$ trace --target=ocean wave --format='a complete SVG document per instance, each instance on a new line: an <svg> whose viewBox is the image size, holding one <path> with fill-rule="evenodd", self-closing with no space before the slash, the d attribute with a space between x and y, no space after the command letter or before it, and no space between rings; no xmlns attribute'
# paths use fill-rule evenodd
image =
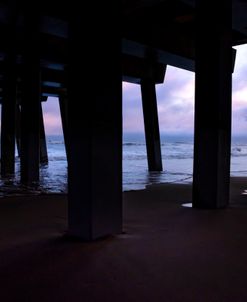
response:
<svg viewBox="0 0 247 302"><path fill-rule="evenodd" d="M247 173L247 170L231 170L231 173Z"/></svg>
<svg viewBox="0 0 247 302"><path fill-rule="evenodd" d="M241 152L242 150L243 149L239 146L240 147L235 147L230 150L233 152Z"/></svg>
<svg viewBox="0 0 247 302"><path fill-rule="evenodd" d="M129 142L125 142L124 144L123 142L123 146L145 146L145 143L141 143Z"/></svg>
<svg viewBox="0 0 247 302"><path fill-rule="evenodd" d="M231 153L231 156L234 157L247 157L247 156L246 152L245 154L239 154Z"/></svg>
<svg viewBox="0 0 247 302"><path fill-rule="evenodd" d="M140 161L138 160L146 160L147 158L147 156L145 155L134 155L132 154L128 155L124 154L123 156L123 160L129 160L131 161L136 160Z"/></svg>
<svg viewBox="0 0 247 302"><path fill-rule="evenodd" d="M246 157L247 155L247 149L245 148L237 147L235 147L231 149L231 156L234 157Z"/></svg>
<svg viewBox="0 0 247 302"><path fill-rule="evenodd" d="M167 160L174 160L193 159L193 155L191 154L162 154L162 159ZM123 160L137 161L146 160L147 160L147 155L145 154L123 154Z"/></svg>
<svg viewBox="0 0 247 302"><path fill-rule="evenodd" d="M190 173L176 172L168 172L169 175L178 176L185 176L192 177L192 174Z"/></svg>
<svg viewBox="0 0 247 302"><path fill-rule="evenodd" d="M58 141L48 140L48 144L53 145L62 145L60 144L64 145L64 141Z"/></svg>
<svg viewBox="0 0 247 302"><path fill-rule="evenodd" d="M49 156L49 161L67 161L67 160L66 156Z"/></svg>
<svg viewBox="0 0 247 302"><path fill-rule="evenodd" d="M193 154L166 154L162 157L165 159L193 159Z"/></svg>
<svg viewBox="0 0 247 302"><path fill-rule="evenodd" d="M194 146L191 143L187 142L177 141L179 142L162 142L159 144L163 147L174 146L185 145L189 145ZM124 141L123 146L146 146L146 143L144 142L125 142Z"/></svg>
<svg viewBox="0 0 247 302"><path fill-rule="evenodd" d="M190 142L178 141L176 141L169 144L176 145L194 145ZM162 145L166 145L169 143L162 143Z"/></svg>

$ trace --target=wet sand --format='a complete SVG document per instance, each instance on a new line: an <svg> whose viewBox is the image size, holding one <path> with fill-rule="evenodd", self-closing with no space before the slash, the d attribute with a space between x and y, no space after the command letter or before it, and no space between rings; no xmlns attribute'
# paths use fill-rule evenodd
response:
<svg viewBox="0 0 247 302"><path fill-rule="evenodd" d="M231 205L225 210L197 210L180 206L184 203L191 202L191 185L163 184L150 186L145 190L128 192L124 192L124 222L123 233L90 243L69 240L66 236L67 220L66 216L67 202L66 195L45 195L9 197L0 199L0 301L100 301L169 301L200 301L204 302L233 301L238 302L247 301L246 275L247 271L247 195L242 194L247 188L247 178L233 178L231 185Z"/></svg>

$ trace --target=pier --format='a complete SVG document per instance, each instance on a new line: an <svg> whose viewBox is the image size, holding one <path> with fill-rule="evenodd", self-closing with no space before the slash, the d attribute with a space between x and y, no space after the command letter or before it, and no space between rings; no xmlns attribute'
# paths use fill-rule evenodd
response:
<svg viewBox="0 0 247 302"><path fill-rule="evenodd" d="M200 301L204 302L231 301L241 302L247 300L246 280L246 195L246 179L230 181L230 172L232 75L237 54L234 46L247 44L247 2L240 0L226 0L219 2L204 0L136 0L108 1L38 1L0 0L0 100L2 109L1 124L1 177L6 178L15 175L15 147L20 157L21 184L31 186L39 181L41 164L49 164L42 108L42 104L50 96L58 97L68 166L68 194L0 198L0 281L1 285L0 300L5 302L24 301L121 301L125 302L138 301ZM140 85L149 171L163 171L162 163L156 90L156 84L165 83L167 65L195 72L194 168L192 185L160 185L136 192L122 193L122 80ZM193 209L181 207L183 202L192 202Z"/></svg>
<svg viewBox="0 0 247 302"><path fill-rule="evenodd" d="M48 163L41 103L49 96L57 96L59 100L68 164L68 210L69 216L68 233L84 240L92 240L106 235L121 233L122 227L122 103L121 84L122 80L139 84L141 88L147 150L148 166L150 171L159 171L163 169L162 164L155 84L165 82L165 73L168 65L194 71L196 79L195 102L195 136L193 190L193 207L198 208L225 208L229 202L229 193L231 129L231 80L236 52L232 47L247 42L247 29L244 19L247 14L247 6L241 1L226 0L218 7L212 8L212 2L200 0L167 1L157 0L138 1L124 0L121 5L101 3L96 7L87 3L87 11L93 15L92 23L97 22L100 26L90 26L90 31L87 30L89 24L83 17L78 3L68 7L63 3L43 1L31 4L26 1L0 1L0 71L1 79L0 94L2 107L1 144L1 173L3 177L14 174L15 148L16 142L20 153L21 171L21 182L27 184L39 181L39 171L40 163ZM104 22L107 13L108 22Z"/></svg>

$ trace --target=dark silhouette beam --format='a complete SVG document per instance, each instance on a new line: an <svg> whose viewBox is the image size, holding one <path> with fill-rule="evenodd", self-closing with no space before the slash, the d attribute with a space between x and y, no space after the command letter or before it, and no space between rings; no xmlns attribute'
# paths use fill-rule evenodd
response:
<svg viewBox="0 0 247 302"><path fill-rule="evenodd" d="M89 35L87 31L88 23L80 15L79 7L74 6L73 17L70 23L70 56L68 92L68 129L69 133L68 172L68 214L69 234L85 240L92 240L104 236L121 232L122 228L122 111L121 92L122 88L121 77L121 37L116 34L116 28L120 28L120 11L117 4L108 4L104 2L95 10L92 3L88 9L88 13L92 12L92 24L96 22L101 25L99 27L91 26ZM104 71L99 80L95 81L100 71ZM109 22L104 22L106 17Z"/></svg>
<svg viewBox="0 0 247 302"><path fill-rule="evenodd" d="M18 157L20 157L21 151L21 115L20 106L18 103L16 106L16 129L15 133L16 137L16 143L18 155Z"/></svg>
<svg viewBox="0 0 247 302"><path fill-rule="evenodd" d="M39 180L40 145L40 73L39 50L39 36L38 32L39 20L39 16L37 8L32 5L33 11L29 7L25 7L24 24L25 37L23 45L23 66L24 64L23 73L22 89L21 104L21 181L26 184L30 184Z"/></svg>
<svg viewBox="0 0 247 302"><path fill-rule="evenodd" d="M68 97L64 95L60 95L59 98L60 115L61 115L62 126L64 139L65 149L67 157L68 159Z"/></svg>
<svg viewBox="0 0 247 302"><path fill-rule="evenodd" d="M156 97L155 82L151 78L141 79L141 87L142 99L144 122L145 129L146 147L147 151L148 167L149 171L162 171L162 161L160 139L159 124L158 119L157 102Z"/></svg>
<svg viewBox="0 0 247 302"><path fill-rule="evenodd" d="M194 153L193 201L193 206L197 208L221 208L227 206L229 201L230 156L231 134L231 76L232 71L231 28L231 0L227 0L221 3L221 7L216 7L216 5L213 10L210 1L198 1L196 7L196 25L197 29L196 42L196 69L195 112L195 130ZM210 41L207 37L210 32Z"/></svg>
<svg viewBox="0 0 247 302"><path fill-rule="evenodd" d="M48 162L48 156L45 131L43 116L42 108L42 104L40 102L40 163L45 164L49 163ZM21 150L21 113L19 105L17 105L16 108L16 142L18 155L20 158ZM47 99L47 97L43 97L45 98L46 101Z"/></svg>
<svg viewBox="0 0 247 302"><path fill-rule="evenodd" d="M15 121L16 98L16 78L15 59L15 55L14 50L10 51L6 57L5 64L5 70L3 84L3 98L2 102L1 123L1 175L6 176L12 174L14 174L15 170L15 127L16 119Z"/></svg>
<svg viewBox="0 0 247 302"><path fill-rule="evenodd" d="M48 157L47 148L46 139L44 123L43 114L42 105L40 101L40 163L43 164L47 164L48 162ZM47 100L47 97L46 98Z"/></svg>
<svg viewBox="0 0 247 302"><path fill-rule="evenodd" d="M6 46L6 53L4 62L3 66L2 99L1 126L1 175L6 176L15 173L15 126L16 128L15 114L17 91L17 82L16 59L16 41L17 37L16 32L16 26L17 16L18 10L16 5L16 1L10 1L9 4L11 8L11 12L9 15L10 23L7 28L8 35L6 35L5 48Z"/></svg>

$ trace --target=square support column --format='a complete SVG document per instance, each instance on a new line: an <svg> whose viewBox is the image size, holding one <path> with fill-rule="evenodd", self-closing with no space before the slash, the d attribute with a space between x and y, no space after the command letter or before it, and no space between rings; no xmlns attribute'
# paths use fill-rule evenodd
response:
<svg viewBox="0 0 247 302"><path fill-rule="evenodd" d="M232 10L231 6L232 0L226 0L221 2L219 6L212 7L212 2L205 0L196 0L196 62L195 69L196 73L195 92L195 125L194 158L193 193L193 206L197 208L220 208L228 206L229 198L230 164L231 130L231 103L232 81L232 61L231 38L232 25L231 18Z"/></svg>
<svg viewBox="0 0 247 302"><path fill-rule="evenodd" d="M27 3L26 10L24 14L24 27L23 56L22 84L21 99L21 183L30 184L39 180L40 147L40 71L40 65L39 50L40 46L39 39L39 18L38 9L32 10Z"/></svg>
<svg viewBox="0 0 247 302"><path fill-rule="evenodd" d="M4 69L3 92L3 96L1 118L1 176L7 176L15 173L15 128L16 100L16 57L13 49L11 49L7 55L4 64Z"/></svg>
<svg viewBox="0 0 247 302"><path fill-rule="evenodd" d="M8 32L6 36L7 38L5 45L6 52L3 64L3 97L2 101L1 124L1 176L7 176L15 173L15 130L16 126L15 113L17 93L17 79L16 56L16 27L18 12L18 7L16 1L11 1L9 4L11 9L11 13L9 15L9 24L6 28Z"/></svg>
<svg viewBox="0 0 247 302"><path fill-rule="evenodd" d="M97 3L97 10L95 10L94 3L87 5L87 15L91 15L90 19L81 17L80 8L75 6L70 23L69 61L68 80L68 194L69 202L68 206L69 234L84 240L91 240L108 235L120 233L122 229L122 107L121 58L120 11L117 3Z"/></svg>
<svg viewBox="0 0 247 302"><path fill-rule="evenodd" d="M42 103L40 103L40 163L43 164L48 164L48 156L47 147L45 130L44 123L43 112L42 107ZM20 158L21 150L21 112L19 106L20 105L16 105L16 142L18 155Z"/></svg>
<svg viewBox="0 0 247 302"><path fill-rule="evenodd" d="M155 83L152 78L141 79L141 86L142 102L145 132L146 145L147 153L148 165L149 171L162 171L162 161L160 139L159 125L158 118L157 101L156 96Z"/></svg>
<svg viewBox="0 0 247 302"><path fill-rule="evenodd" d="M21 113L20 106L18 100L17 101L16 107L16 111L15 118L16 116L15 123L15 130L16 144L18 156L20 159L21 149Z"/></svg>
<svg viewBox="0 0 247 302"><path fill-rule="evenodd" d="M40 101L40 163L43 164L48 164L48 154L47 150L46 137L44 123L43 112L42 108L42 104Z"/></svg>
<svg viewBox="0 0 247 302"><path fill-rule="evenodd" d="M60 95L59 98L59 103L61 119L63 132L65 148L67 157L68 159L68 97L64 95Z"/></svg>

